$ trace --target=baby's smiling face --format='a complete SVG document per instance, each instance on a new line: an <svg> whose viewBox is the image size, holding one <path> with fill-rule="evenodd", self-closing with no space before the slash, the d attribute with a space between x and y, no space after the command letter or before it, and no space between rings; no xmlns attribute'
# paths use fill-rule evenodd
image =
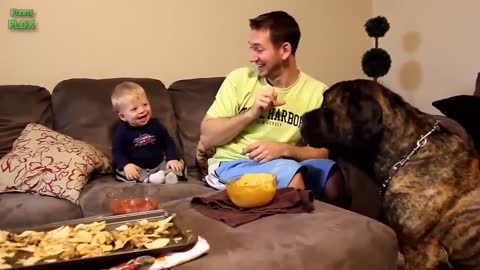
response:
<svg viewBox="0 0 480 270"><path fill-rule="evenodd" d="M131 126L142 126L148 123L150 119L151 115L151 110L149 102L145 95L134 95L130 96L126 96L120 107L119 116L120 120L128 122Z"/></svg>

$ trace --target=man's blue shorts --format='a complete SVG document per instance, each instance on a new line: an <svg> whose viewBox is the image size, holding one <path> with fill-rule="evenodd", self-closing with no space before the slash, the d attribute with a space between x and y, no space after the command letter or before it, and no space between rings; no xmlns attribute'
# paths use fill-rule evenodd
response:
<svg viewBox="0 0 480 270"><path fill-rule="evenodd" d="M224 183L237 178L246 173L270 173L276 175L277 179L277 188L288 187L294 175L301 169L304 177L306 189L312 190L315 196L321 196L325 187L330 172L336 163L332 160L326 159L310 159L299 162L291 159L281 159L283 158L262 163L258 163L257 161L246 159L231 161L221 161L215 172L221 183Z"/></svg>

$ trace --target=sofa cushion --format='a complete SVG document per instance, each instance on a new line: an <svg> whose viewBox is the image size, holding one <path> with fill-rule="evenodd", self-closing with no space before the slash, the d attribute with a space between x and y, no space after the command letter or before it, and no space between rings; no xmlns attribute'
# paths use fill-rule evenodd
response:
<svg viewBox="0 0 480 270"><path fill-rule="evenodd" d="M81 193L80 198L80 203L84 216L107 215L111 214L105 199L107 192L116 188L130 186L139 184L121 182L117 181L111 176L103 176L89 182ZM164 202L207 193L214 191L210 188L206 186L179 182L179 184L173 185L161 184L163 185L158 185L148 184L155 186L158 190L156 200L160 203L159 207L162 208Z"/></svg>
<svg viewBox="0 0 480 270"><path fill-rule="evenodd" d="M74 139L47 128L39 124L32 123L27 125L13 145L13 150L0 160L0 192L19 192L36 193L66 199L77 203L80 192L94 171L104 173L110 171L110 162L102 153L86 143Z"/></svg>
<svg viewBox="0 0 480 270"><path fill-rule="evenodd" d="M9 194L2 194L0 197L0 216L2 217L0 220L0 229L5 229L10 228L17 229L21 227L31 227L48 223L73 219L80 218L82 217L82 213L80 207L70 201L37 194L15 194L11 193Z"/></svg>
<svg viewBox="0 0 480 270"><path fill-rule="evenodd" d="M480 126L477 118L480 113L480 96L459 95L435 101L431 104L446 116L456 121L463 126L473 139L477 152L480 153Z"/></svg>
<svg viewBox="0 0 480 270"><path fill-rule="evenodd" d="M50 93L44 88L39 86L25 85L5 85L0 87L0 158L10 151L13 143L17 138L28 123L38 123L48 127L52 127L52 115Z"/></svg>
<svg viewBox="0 0 480 270"><path fill-rule="evenodd" d="M351 196L351 203L349 209L354 212L379 220L381 219L381 199L379 195L379 186L375 185L375 180L364 171L353 164L344 158L338 157L336 161L343 174L346 181L347 191Z"/></svg>
<svg viewBox="0 0 480 270"><path fill-rule="evenodd" d="M189 174L199 178L201 177L196 162L196 151L200 133L200 124L208 109L212 103L219 88L225 77L213 77L211 78L202 78L183 80L177 81L171 84L169 88L175 110L176 117L178 124L178 135Z"/></svg>
<svg viewBox="0 0 480 270"><path fill-rule="evenodd" d="M62 81L56 85L52 93L52 103L54 115L54 129L60 132L91 144L102 152L109 158L111 158L111 141L114 127L119 121L115 113L113 112L110 97L114 87L121 82L128 81L136 82L144 88L151 104L153 118L154 117L158 118L167 129L176 142L178 142L175 137L176 131L176 122L170 97L165 89L164 85L161 81L153 79L131 78L115 78L111 79L71 79Z"/></svg>
<svg viewBox="0 0 480 270"><path fill-rule="evenodd" d="M182 199L163 204L166 210L177 214L177 219L194 232L205 237L210 245L209 254L200 258L174 268L179 270L200 269L214 270L219 269L265 269L286 270L295 269L375 270L396 269L398 249L396 235L390 228L372 219L329 205L316 201L314 205L316 210L312 213L273 215L233 228L220 221L214 220L199 213L190 207L190 199Z"/></svg>

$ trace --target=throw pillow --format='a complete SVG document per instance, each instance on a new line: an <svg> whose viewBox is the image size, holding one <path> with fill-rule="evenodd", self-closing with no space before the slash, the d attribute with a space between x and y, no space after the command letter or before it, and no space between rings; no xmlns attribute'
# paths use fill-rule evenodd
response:
<svg viewBox="0 0 480 270"><path fill-rule="evenodd" d="M110 171L110 162L102 153L89 144L59 133L39 124L30 123L26 126L14 143L11 151L0 160L0 193L11 192L37 193L69 200L77 204L80 192L94 172L105 173Z"/></svg>
<svg viewBox="0 0 480 270"><path fill-rule="evenodd" d="M480 96L459 95L435 101L431 104L446 116L456 121L465 128L465 129L470 135L474 141L475 146L476 150L480 153L480 124L476 118L480 113Z"/></svg>
<svg viewBox="0 0 480 270"><path fill-rule="evenodd" d="M205 176L208 174L208 159L212 157L215 153L217 148L213 147L207 149L199 142L197 146L196 153L196 160L199 168L203 178Z"/></svg>

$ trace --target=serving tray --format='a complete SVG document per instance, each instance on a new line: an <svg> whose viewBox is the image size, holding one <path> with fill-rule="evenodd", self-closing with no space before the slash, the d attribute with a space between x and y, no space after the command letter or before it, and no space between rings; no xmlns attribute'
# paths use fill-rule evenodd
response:
<svg viewBox="0 0 480 270"><path fill-rule="evenodd" d="M170 233L166 237L170 238L170 242L165 247L148 249L144 247L138 248L129 245L115 251L97 256L85 258L74 258L66 260L58 260L54 262L48 262L40 261L33 265L29 266L11 264L21 258L27 257L33 253L18 251L13 258L4 258L6 262L12 265L12 269L32 270L53 269L96 269L107 268L119 263L125 262L133 258L144 255L158 256L169 252L182 251L192 248L198 238L192 231L187 229L182 223L180 217L176 216L170 221L174 225L166 230ZM57 222L31 228L25 228L7 231L15 233L20 233L26 230L41 231L49 231L64 226L69 226L73 227L79 224L84 224L105 221L106 225L104 230L110 231L124 224L131 224L141 220L154 221L161 220L169 217L171 215L166 211L161 209L151 211L112 216L100 216L77 219L63 222ZM181 237L180 241L176 242L172 239Z"/></svg>

